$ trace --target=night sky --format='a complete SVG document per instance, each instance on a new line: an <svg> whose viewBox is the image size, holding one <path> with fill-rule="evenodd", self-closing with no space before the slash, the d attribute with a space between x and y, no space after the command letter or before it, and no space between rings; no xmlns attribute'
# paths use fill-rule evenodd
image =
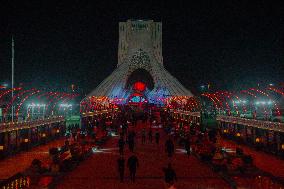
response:
<svg viewBox="0 0 284 189"><path fill-rule="evenodd" d="M118 29L118 22L130 19L152 19L163 22L163 54L165 67L171 73L186 87L196 93L202 84L210 83L214 89L232 89L236 90L240 88L255 87L258 82L262 85L283 82L284 68L284 1L259 0L255 1L233 1L228 0L221 3L211 0L198 3L176 3L181 1L174 1L176 4L167 4L157 1L152 3L133 1L102 1L103 3L84 4L79 1L73 4L65 3L52 4L35 1L37 3L18 3L9 1L5 4L1 3L0 24L0 82L10 82L10 42L12 33L15 39L15 51L16 58L15 62L16 82L29 86L36 87L63 88L69 86L73 83L82 88L84 93L88 93L93 89L107 76L113 71L117 63Z"/></svg>

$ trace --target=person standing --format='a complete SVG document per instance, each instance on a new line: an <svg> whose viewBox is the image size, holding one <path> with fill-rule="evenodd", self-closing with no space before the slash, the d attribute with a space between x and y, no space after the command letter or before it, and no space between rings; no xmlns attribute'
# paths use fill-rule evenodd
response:
<svg viewBox="0 0 284 189"><path fill-rule="evenodd" d="M61 149L62 152L68 151L70 148L70 144L68 140L65 140L64 144Z"/></svg>
<svg viewBox="0 0 284 189"><path fill-rule="evenodd" d="M118 166L118 170L120 178L120 182L123 182L124 180L124 175L125 161L124 157L121 155L120 156L117 161Z"/></svg>
<svg viewBox="0 0 284 189"><path fill-rule="evenodd" d="M130 178L132 182L135 182L136 171L139 166L138 158L133 154L133 155L129 157L127 164L127 165L129 169L130 174Z"/></svg>
<svg viewBox="0 0 284 189"><path fill-rule="evenodd" d="M166 150L167 154L168 152L168 157L172 157L172 156L174 152L174 144L170 137L169 138L166 142L165 144Z"/></svg>
<svg viewBox="0 0 284 189"><path fill-rule="evenodd" d="M123 155L125 142L124 141L123 137L120 137L119 141L118 139L118 143L119 151L120 155Z"/></svg>
<svg viewBox="0 0 284 189"><path fill-rule="evenodd" d="M155 133L155 138L156 144L159 144L160 134L158 131Z"/></svg>
<svg viewBox="0 0 284 189"><path fill-rule="evenodd" d="M171 165L171 163L169 163L167 168L163 168L164 176L165 184L167 188L172 188L170 187L174 188L174 182L177 182L177 178L176 174Z"/></svg>

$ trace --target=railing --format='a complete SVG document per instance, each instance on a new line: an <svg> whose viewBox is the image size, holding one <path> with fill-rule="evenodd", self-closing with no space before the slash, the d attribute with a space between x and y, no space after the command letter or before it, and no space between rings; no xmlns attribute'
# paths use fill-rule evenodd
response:
<svg viewBox="0 0 284 189"><path fill-rule="evenodd" d="M101 114L110 113L117 111L119 110L117 109L109 109L107 110L97 110L93 112L84 112L82 113L82 117L85 117L97 115Z"/></svg>
<svg viewBox="0 0 284 189"><path fill-rule="evenodd" d="M63 121L66 119L62 116L55 116L57 117L52 117L44 119L42 119L31 121L14 122L4 123L0 123L0 133L7 132L14 130L29 128L36 127L42 125L54 123Z"/></svg>
<svg viewBox="0 0 284 189"><path fill-rule="evenodd" d="M216 119L217 121L221 121L231 123L237 124L244 125L252 127L254 127L262 129L266 129L275 131L280 132L284 132L284 123L267 121L251 119L241 118L240 117L226 116L218 115Z"/></svg>
<svg viewBox="0 0 284 189"><path fill-rule="evenodd" d="M181 110L173 110L173 113L183 114L192 116L196 117L200 117L200 112L193 112Z"/></svg>
<svg viewBox="0 0 284 189"><path fill-rule="evenodd" d="M10 178L0 182L0 189L20 189L29 188L30 184L30 178L26 176L25 176L21 173L17 173L17 174L11 177Z"/></svg>

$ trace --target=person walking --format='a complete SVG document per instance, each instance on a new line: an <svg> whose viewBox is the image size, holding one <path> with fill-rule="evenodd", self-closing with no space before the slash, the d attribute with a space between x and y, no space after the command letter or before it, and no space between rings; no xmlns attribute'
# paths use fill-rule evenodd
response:
<svg viewBox="0 0 284 189"><path fill-rule="evenodd" d="M166 142L165 144L166 150L167 155L168 153L168 157L172 157L172 156L174 152L174 144L170 137L169 138Z"/></svg>
<svg viewBox="0 0 284 189"><path fill-rule="evenodd" d="M146 131L144 127L142 130L141 136L142 134L142 144L145 144L146 140Z"/></svg>
<svg viewBox="0 0 284 189"><path fill-rule="evenodd" d="M124 172L125 164L125 160L123 156L124 155L120 155L120 156L117 161L118 166L118 170L120 179L120 182L123 182L124 180Z"/></svg>
<svg viewBox="0 0 284 189"><path fill-rule="evenodd" d="M155 133L155 138L156 144L159 144L160 134L158 131Z"/></svg>
<svg viewBox="0 0 284 189"><path fill-rule="evenodd" d="M125 143L124 138L123 139L122 135L118 141L119 152L121 156L122 154L123 156L124 151L124 147Z"/></svg>
<svg viewBox="0 0 284 189"><path fill-rule="evenodd" d="M177 182L177 177L175 172L171 165L171 163L169 163L167 168L163 168L164 175L164 179L166 187L167 188L175 188L174 186L174 182Z"/></svg>
<svg viewBox="0 0 284 189"><path fill-rule="evenodd" d="M190 150L190 139L191 138L187 137L184 142L184 147L188 156L190 156L191 151Z"/></svg>
<svg viewBox="0 0 284 189"><path fill-rule="evenodd" d="M77 133L74 128L72 132L73 141L76 142L77 140Z"/></svg>
<svg viewBox="0 0 284 189"><path fill-rule="evenodd" d="M148 133L148 137L151 144L152 142L152 130L151 127Z"/></svg>
<svg viewBox="0 0 284 189"><path fill-rule="evenodd" d="M132 130L132 132L130 132L128 136L128 141L129 149L132 153L134 151L135 141L134 142L135 134Z"/></svg>
<svg viewBox="0 0 284 189"><path fill-rule="evenodd" d="M122 126L122 130L123 136L127 136L127 123L123 123Z"/></svg>
<svg viewBox="0 0 284 189"><path fill-rule="evenodd" d="M137 127L137 123L138 121L136 117L136 114L134 117L134 126Z"/></svg>
<svg viewBox="0 0 284 189"><path fill-rule="evenodd" d="M139 166L138 158L133 154L133 155L129 157L127 164L127 165L129 169L130 174L130 178L132 182L135 182L136 171Z"/></svg>

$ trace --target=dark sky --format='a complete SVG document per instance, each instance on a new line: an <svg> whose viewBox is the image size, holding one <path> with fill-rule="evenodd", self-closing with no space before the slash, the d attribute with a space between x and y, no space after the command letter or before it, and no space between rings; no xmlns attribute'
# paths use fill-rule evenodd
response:
<svg viewBox="0 0 284 189"><path fill-rule="evenodd" d="M163 54L165 67L187 87L193 91L197 91L200 85L209 82L217 89L233 89L244 87L254 86L258 83L277 83L283 81L284 69L284 5L283 1L260 0L256 1L227 0L223 2L213 1L195 1L195 3L177 3L183 1L174 1L176 4L168 4L157 1L152 3L133 1L103 1L99 3L78 3L84 1L77 1L73 4L64 2L55 4L45 3L38 1L20 4L15 2L1 3L0 24L0 81L9 81L10 75L10 38L13 33L16 44L16 81L24 83L29 86L42 87L46 85L50 87L65 87L73 83L83 88L86 94L96 87L106 76L110 74L117 64L118 26L118 21L125 21L130 18L151 19L163 22Z"/></svg>

